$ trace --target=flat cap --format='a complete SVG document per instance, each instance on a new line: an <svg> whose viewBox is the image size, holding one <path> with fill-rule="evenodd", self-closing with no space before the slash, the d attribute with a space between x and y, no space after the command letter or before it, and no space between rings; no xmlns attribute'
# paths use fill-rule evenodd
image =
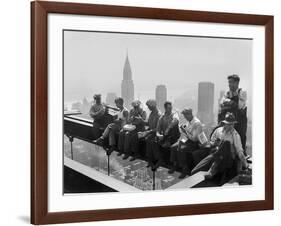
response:
<svg viewBox="0 0 281 226"><path fill-rule="evenodd" d="M184 108L181 113L184 114L192 114L192 109L190 108Z"/></svg>
<svg viewBox="0 0 281 226"><path fill-rule="evenodd" d="M130 104L134 107L139 106L141 105L141 101L137 100L134 101Z"/></svg>
<svg viewBox="0 0 281 226"><path fill-rule="evenodd" d="M155 100L154 99L150 99L146 101L146 105L149 106L156 107L157 104Z"/></svg>
<svg viewBox="0 0 281 226"><path fill-rule="evenodd" d="M240 81L240 77L236 74L231 74L233 75L230 75L226 78L231 79L235 80L233 81L238 81L239 82Z"/></svg>

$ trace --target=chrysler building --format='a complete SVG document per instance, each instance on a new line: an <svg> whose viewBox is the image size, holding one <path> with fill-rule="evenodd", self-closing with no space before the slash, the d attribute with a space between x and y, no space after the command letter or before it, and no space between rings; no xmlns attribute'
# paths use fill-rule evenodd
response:
<svg viewBox="0 0 281 226"><path fill-rule="evenodd" d="M128 108L130 108L130 106L134 99L134 84L132 78L132 72L128 56L128 53L127 53L125 62L123 70L123 78L121 86L121 96L124 100L124 106Z"/></svg>

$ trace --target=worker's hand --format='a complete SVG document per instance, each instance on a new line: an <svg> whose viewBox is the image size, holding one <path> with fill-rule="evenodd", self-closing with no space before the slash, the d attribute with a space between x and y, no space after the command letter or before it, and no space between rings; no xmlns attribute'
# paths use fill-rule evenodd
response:
<svg viewBox="0 0 281 226"><path fill-rule="evenodd" d="M216 139L214 143L214 146L219 146L221 142L221 140L220 139Z"/></svg>
<svg viewBox="0 0 281 226"><path fill-rule="evenodd" d="M136 116L135 119L138 120L142 120L142 117L140 116Z"/></svg>

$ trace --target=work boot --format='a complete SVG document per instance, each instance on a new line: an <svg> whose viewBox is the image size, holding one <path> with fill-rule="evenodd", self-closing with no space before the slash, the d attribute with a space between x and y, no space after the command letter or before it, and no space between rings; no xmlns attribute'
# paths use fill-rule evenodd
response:
<svg viewBox="0 0 281 226"><path fill-rule="evenodd" d="M169 175L170 174L173 174L175 172L176 168L176 166L174 164L171 168L171 169L168 170Z"/></svg>
<svg viewBox="0 0 281 226"><path fill-rule="evenodd" d="M114 151L114 147L112 145L111 147L107 149L107 153L106 154L108 155L112 155L110 154Z"/></svg>
<svg viewBox="0 0 281 226"><path fill-rule="evenodd" d="M154 169L155 169L159 168L162 164L162 161L159 161L155 164Z"/></svg>
<svg viewBox="0 0 281 226"><path fill-rule="evenodd" d="M185 172L183 173L181 173L179 177L179 179L182 179L186 177L187 175L187 173Z"/></svg>
<svg viewBox="0 0 281 226"><path fill-rule="evenodd" d="M217 163L214 162L211 166L207 173L205 175L205 179L212 179L217 172Z"/></svg>
<svg viewBox="0 0 281 226"><path fill-rule="evenodd" d="M101 146L104 144L104 138L102 137L99 138L93 141L93 143Z"/></svg>
<svg viewBox="0 0 281 226"><path fill-rule="evenodd" d="M188 174L188 168L183 168L182 171L181 176L180 174L179 179L181 179L185 178Z"/></svg>
<svg viewBox="0 0 281 226"><path fill-rule="evenodd" d="M136 159L137 158L133 156L128 160L131 161L135 161Z"/></svg>
<svg viewBox="0 0 281 226"><path fill-rule="evenodd" d="M129 155L127 154L125 154L123 158L123 160L125 160L129 158Z"/></svg>
<svg viewBox="0 0 281 226"><path fill-rule="evenodd" d="M147 168L152 167L153 164L151 162L147 162L149 163L146 165Z"/></svg>

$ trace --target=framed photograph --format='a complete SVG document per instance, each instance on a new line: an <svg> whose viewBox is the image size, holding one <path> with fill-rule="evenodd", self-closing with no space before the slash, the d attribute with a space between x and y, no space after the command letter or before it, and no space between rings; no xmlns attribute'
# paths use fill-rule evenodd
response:
<svg viewBox="0 0 281 226"><path fill-rule="evenodd" d="M31 224L43 224L186 215L273 209L273 16L224 13L168 9L35 1L31 3Z"/></svg>

